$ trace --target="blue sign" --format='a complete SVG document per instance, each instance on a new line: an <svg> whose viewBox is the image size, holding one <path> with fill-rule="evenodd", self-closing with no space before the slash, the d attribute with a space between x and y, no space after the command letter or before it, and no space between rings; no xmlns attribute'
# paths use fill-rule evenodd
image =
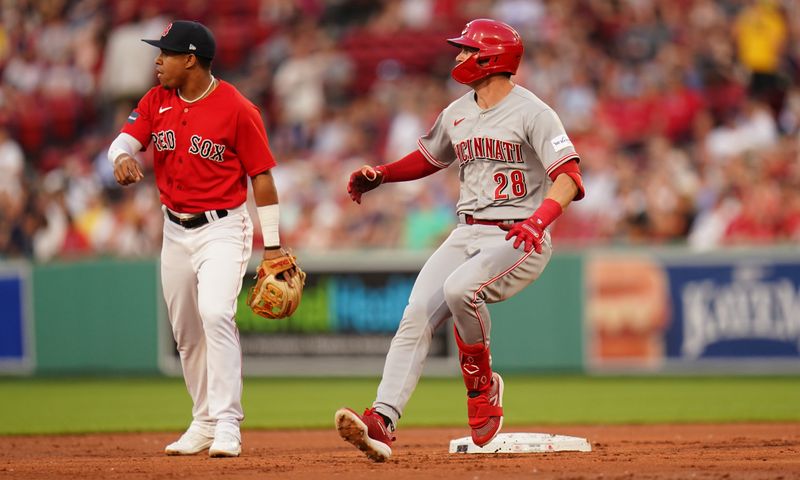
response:
<svg viewBox="0 0 800 480"><path fill-rule="evenodd" d="M353 274L334 277L330 287L331 297L331 315L334 331L341 332L372 333L382 333L393 334L397 329L410 295L416 275L395 273L377 274L366 273L358 275Z"/></svg>
<svg viewBox="0 0 800 480"><path fill-rule="evenodd" d="M23 304L23 286L21 277L0 277L0 321L0 361L23 361L25 354Z"/></svg>
<svg viewBox="0 0 800 480"><path fill-rule="evenodd" d="M698 359L800 357L800 263L760 263L744 260L738 263L730 262L720 265L664 266L669 278L672 315L672 320L666 333L667 358L693 360Z"/></svg>

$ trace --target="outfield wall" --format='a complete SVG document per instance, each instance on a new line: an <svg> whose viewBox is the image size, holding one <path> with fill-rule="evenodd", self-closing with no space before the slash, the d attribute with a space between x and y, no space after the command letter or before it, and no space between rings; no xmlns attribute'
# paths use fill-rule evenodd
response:
<svg viewBox="0 0 800 480"><path fill-rule="evenodd" d="M508 372L657 372L772 373L800 372L800 252L793 249L696 254L680 250L593 250L555 255L541 279L509 301L489 306L493 316L493 363L498 370ZM24 262L0 263L0 372L19 374L179 374L180 367L166 318L155 260L99 260L34 264ZM350 254L323 255L299 254L309 275L303 302L293 318L271 322L255 317L246 307L244 290L239 300L239 322L246 375L380 375L386 350L400 318L415 277L428 253L370 251ZM458 371L450 324L434 336L425 372L430 375L453 375ZM245 278L245 291L253 282L250 274Z"/></svg>

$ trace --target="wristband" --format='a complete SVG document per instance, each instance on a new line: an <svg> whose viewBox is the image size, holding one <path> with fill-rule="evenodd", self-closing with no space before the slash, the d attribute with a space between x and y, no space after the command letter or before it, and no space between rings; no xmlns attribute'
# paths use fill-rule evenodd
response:
<svg viewBox="0 0 800 480"><path fill-rule="evenodd" d="M563 209L558 202L550 198L545 198L540 206L531 217L535 225L536 225L543 230L548 226L563 213Z"/></svg>
<svg viewBox="0 0 800 480"><path fill-rule="evenodd" d="M110 146L107 155L108 160L112 165L116 165L116 161L123 153L134 157L135 152L141 149L142 145L136 138L126 133L120 133L115 139Z"/></svg>
<svg viewBox="0 0 800 480"><path fill-rule="evenodd" d="M280 247L279 228L279 208L278 204L271 204L273 205L257 206L257 210L261 226L263 240L265 248L270 249Z"/></svg>
<svg viewBox="0 0 800 480"><path fill-rule="evenodd" d="M385 183L389 181L388 178L388 172L385 166L384 165L380 165L375 167L374 166L374 170L379 173L380 173L381 177L381 183Z"/></svg>

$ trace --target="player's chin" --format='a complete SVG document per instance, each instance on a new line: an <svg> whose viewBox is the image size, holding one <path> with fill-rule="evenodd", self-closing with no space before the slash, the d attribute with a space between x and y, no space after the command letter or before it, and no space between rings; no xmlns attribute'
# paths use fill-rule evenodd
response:
<svg viewBox="0 0 800 480"><path fill-rule="evenodd" d="M173 88L169 78L165 74L161 73L157 73L156 76L159 83L162 87L169 89Z"/></svg>

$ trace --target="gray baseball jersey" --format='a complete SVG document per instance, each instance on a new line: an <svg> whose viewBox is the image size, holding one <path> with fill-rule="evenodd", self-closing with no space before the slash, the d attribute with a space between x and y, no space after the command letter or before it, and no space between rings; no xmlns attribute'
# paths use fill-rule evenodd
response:
<svg viewBox="0 0 800 480"><path fill-rule="evenodd" d="M480 219L523 219L529 217L541 203L552 182L548 174L564 163L577 157L574 147L567 135L560 120L553 110L529 90L516 85L503 100L491 108L483 110L478 106L471 91L449 105L439 116L430 132L419 140L420 150L432 164L444 168L458 160L461 186L457 212L471 214Z"/></svg>

